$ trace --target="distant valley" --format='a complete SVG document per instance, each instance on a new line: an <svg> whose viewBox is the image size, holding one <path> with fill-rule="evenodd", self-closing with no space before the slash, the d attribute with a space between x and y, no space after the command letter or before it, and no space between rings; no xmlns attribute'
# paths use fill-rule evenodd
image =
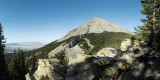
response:
<svg viewBox="0 0 160 80"><path fill-rule="evenodd" d="M5 53L13 53L14 51L14 49L18 49L19 48L25 51L36 49L41 47L47 44L45 43L39 42L33 41L35 42L24 42L10 43L6 43L5 47L6 45L5 49Z"/></svg>

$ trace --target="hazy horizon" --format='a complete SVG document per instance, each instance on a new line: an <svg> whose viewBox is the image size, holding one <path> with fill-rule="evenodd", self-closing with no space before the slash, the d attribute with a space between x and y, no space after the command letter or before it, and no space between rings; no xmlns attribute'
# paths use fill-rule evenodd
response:
<svg viewBox="0 0 160 80"><path fill-rule="evenodd" d="M73 0L67 1L55 1L49 0L45 1L41 0L26 0L28 1L20 0L13 0L15 1L7 0L2 0L0 4L0 21L2 24L4 32L4 35L7 39L7 43L22 42L29 42L36 41L45 43L49 43L62 37L75 28L82 25L83 24L96 17L101 18L114 23L133 32L134 31L133 27L143 24L140 21L140 19L145 17L139 12L142 8L140 5L140 1L136 0L132 0L116 1L116 2L109 0L93 0L95 1L89 0L85 0L77 1Z"/></svg>

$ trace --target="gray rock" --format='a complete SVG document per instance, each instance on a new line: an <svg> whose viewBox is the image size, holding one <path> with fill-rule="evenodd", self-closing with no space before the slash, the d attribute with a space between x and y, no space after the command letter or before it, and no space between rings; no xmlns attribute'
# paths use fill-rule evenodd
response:
<svg viewBox="0 0 160 80"><path fill-rule="evenodd" d="M25 75L26 79L27 80L33 80L33 76L28 73Z"/></svg>
<svg viewBox="0 0 160 80"><path fill-rule="evenodd" d="M62 41L69 38L73 36L81 35L89 33L101 33L105 31L112 32L122 32L131 34L133 33L128 30L123 28L122 28L119 26L111 22L109 22L103 19L97 18L95 18L86 23L73 30L67 34L67 35L57 41Z"/></svg>
<svg viewBox="0 0 160 80"><path fill-rule="evenodd" d="M43 78L48 78L48 80L63 80L63 77L57 73L56 65L57 66L61 67L58 65L60 65L59 62L59 60L55 59L39 59L38 64L38 68L34 73L33 75L36 80L41 80Z"/></svg>
<svg viewBox="0 0 160 80"><path fill-rule="evenodd" d="M104 48L100 50L97 54L97 56L104 57L116 57L120 56L120 52L121 53L119 50L112 48Z"/></svg>
<svg viewBox="0 0 160 80"><path fill-rule="evenodd" d="M139 53L135 55L135 57L139 57L145 54L150 54L148 53L152 52L152 49L148 47L147 47L145 48L144 48L138 52Z"/></svg>
<svg viewBox="0 0 160 80"><path fill-rule="evenodd" d="M82 63L79 63L73 66L71 65L69 65L69 67L67 71L67 73L65 79L68 80L93 80L93 79L95 76L95 72L94 72L96 69L95 65L94 65L90 63L84 62L80 62Z"/></svg>

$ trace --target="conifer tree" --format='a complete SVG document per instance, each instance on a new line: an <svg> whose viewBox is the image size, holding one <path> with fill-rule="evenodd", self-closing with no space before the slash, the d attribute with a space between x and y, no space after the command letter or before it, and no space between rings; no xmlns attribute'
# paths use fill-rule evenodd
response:
<svg viewBox="0 0 160 80"><path fill-rule="evenodd" d="M23 54L23 52L24 51L20 50L20 74L21 80L25 80L26 69L25 66L25 62Z"/></svg>
<svg viewBox="0 0 160 80"><path fill-rule="evenodd" d="M6 58L6 63L7 69L9 64L9 59L7 55Z"/></svg>
<svg viewBox="0 0 160 80"><path fill-rule="evenodd" d="M17 54L15 48L14 51L14 56L13 56L9 65L9 69L10 73L9 73L11 77L12 80L18 80L19 78L18 68L17 59Z"/></svg>
<svg viewBox="0 0 160 80"><path fill-rule="evenodd" d="M23 54L23 51L19 49L18 50L17 54L15 48L14 50L14 56L13 56L9 65L9 67L10 75L12 80L25 80L25 76L26 72L25 62Z"/></svg>
<svg viewBox="0 0 160 80"><path fill-rule="evenodd" d="M144 9L140 12L144 15L146 15L146 18L145 19L141 19L141 21L145 24L141 26L137 26L139 27L135 28L136 32L136 39L140 41L142 46L148 46L155 50L158 50L158 46L160 45L159 42L160 44L159 40L160 40L158 36L160 36L159 34L160 28L160 0L141 0L141 4Z"/></svg>
<svg viewBox="0 0 160 80"><path fill-rule="evenodd" d="M35 54L32 54L32 65L30 73L33 75L34 71L35 73L36 67L36 59Z"/></svg>
<svg viewBox="0 0 160 80"><path fill-rule="evenodd" d="M21 64L20 60L21 61L20 57L21 59L20 53L20 49L18 47L18 55L17 59L18 69L21 69L20 68ZM17 70L19 71L21 70ZM21 72L19 72L19 73L20 73Z"/></svg>
<svg viewBox="0 0 160 80"><path fill-rule="evenodd" d="M4 37L1 23L0 24L0 80L8 80L9 78L8 71L5 60L4 52L5 44L4 43L6 42Z"/></svg>

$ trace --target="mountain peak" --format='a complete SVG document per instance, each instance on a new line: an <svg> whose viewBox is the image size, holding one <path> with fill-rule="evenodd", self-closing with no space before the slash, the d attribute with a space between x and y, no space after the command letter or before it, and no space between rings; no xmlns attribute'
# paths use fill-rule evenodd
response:
<svg viewBox="0 0 160 80"><path fill-rule="evenodd" d="M91 20L96 21L104 20L105 19L98 18L96 17Z"/></svg>
<svg viewBox="0 0 160 80"><path fill-rule="evenodd" d="M82 25L73 30L67 34L67 35L57 41L60 41L70 38L70 37L84 34L91 33L101 33L105 31L112 32L122 32L132 34L132 32L130 32L130 31L119 26L111 22L107 21L103 19L97 18L95 18Z"/></svg>
<svg viewBox="0 0 160 80"><path fill-rule="evenodd" d="M95 17L96 18L94 18L88 22L92 23L100 23L104 22L109 23L109 22L103 19Z"/></svg>

